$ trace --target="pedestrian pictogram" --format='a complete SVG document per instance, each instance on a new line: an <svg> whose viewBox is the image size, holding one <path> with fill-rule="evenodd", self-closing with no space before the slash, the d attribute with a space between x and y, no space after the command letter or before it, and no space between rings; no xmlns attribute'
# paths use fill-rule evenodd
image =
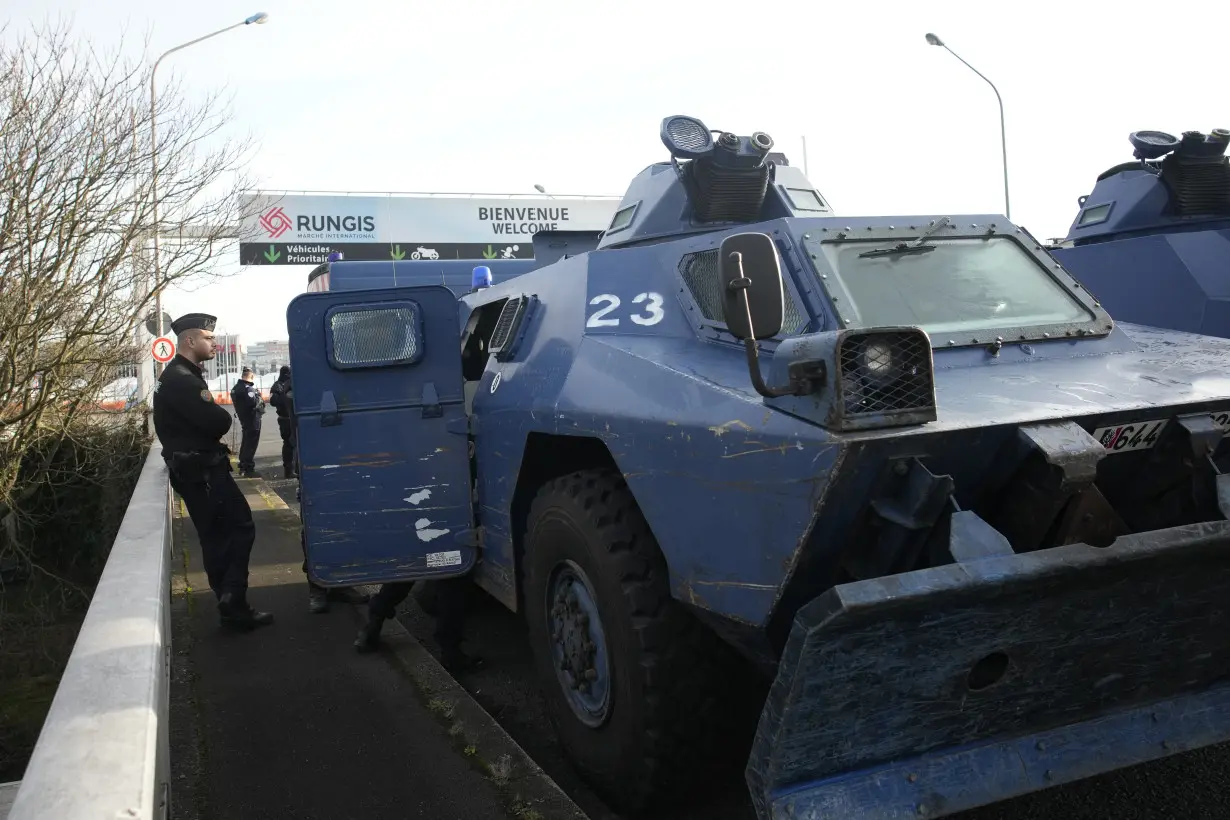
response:
<svg viewBox="0 0 1230 820"><path fill-rule="evenodd" d="M151 348L153 357L157 362L165 364L171 360L175 354L175 345L174 341L166 337L160 337L154 340Z"/></svg>

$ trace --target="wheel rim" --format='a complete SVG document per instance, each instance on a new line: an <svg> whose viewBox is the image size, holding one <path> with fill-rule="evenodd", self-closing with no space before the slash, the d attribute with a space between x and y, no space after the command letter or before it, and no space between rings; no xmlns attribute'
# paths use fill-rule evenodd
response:
<svg viewBox="0 0 1230 820"><path fill-rule="evenodd" d="M611 679L607 648L595 596L585 572L572 561L567 561L554 568L547 590L547 618L551 641L553 664L563 694L574 714L586 726L596 728L605 722L609 714L611 697Z"/></svg>

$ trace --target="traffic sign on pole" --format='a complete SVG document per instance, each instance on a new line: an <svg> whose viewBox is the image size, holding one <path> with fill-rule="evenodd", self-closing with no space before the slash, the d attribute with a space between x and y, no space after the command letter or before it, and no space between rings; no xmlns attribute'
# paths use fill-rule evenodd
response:
<svg viewBox="0 0 1230 820"><path fill-rule="evenodd" d="M151 351L154 359L161 364L165 364L171 360L175 354L175 344L173 340L167 337L159 337L153 341Z"/></svg>
<svg viewBox="0 0 1230 820"><path fill-rule="evenodd" d="M156 336L160 336L169 329L172 321L170 315L164 310L162 314L162 326L158 327L155 318L155 312L151 311L147 316L145 322L145 327L150 334Z"/></svg>

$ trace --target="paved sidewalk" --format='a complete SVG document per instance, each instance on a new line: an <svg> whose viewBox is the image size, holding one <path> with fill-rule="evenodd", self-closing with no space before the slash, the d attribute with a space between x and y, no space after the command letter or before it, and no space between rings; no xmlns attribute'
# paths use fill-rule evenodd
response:
<svg viewBox="0 0 1230 820"><path fill-rule="evenodd" d="M357 656L351 645L361 620L358 609L336 602L327 615L309 615L296 516L261 481L240 480L256 518L257 540L251 563L250 600L256 607L275 613L275 624L245 635L220 630L214 600L201 571L199 545L187 514L177 521L176 592L172 733L173 807L177 818L368 820L382 817L431 818L435 820L511 817L513 801L456 728L449 732L449 715L386 656ZM184 596L185 564L190 592Z"/></svg>

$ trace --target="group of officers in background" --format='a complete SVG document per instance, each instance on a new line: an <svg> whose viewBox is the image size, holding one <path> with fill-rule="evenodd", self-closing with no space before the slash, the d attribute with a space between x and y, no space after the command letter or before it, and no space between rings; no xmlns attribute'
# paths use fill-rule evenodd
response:
<svg viewBox="0 0 1230 820"><path fill-rule="evenodd" d="M172 322L178 349L156 383L153 404L153 420L173 489L182 497L201 544L203 564L211 588L217 598L221 624L246 631L273 623L273 614L254 609L247 599L249 561L256 534L251 509L233 476L229 448L220 440L232 427L232 413L216 403L204 377L202 365L216 356L214 333L217 317L193 312ZM425 604L436 616L435 635L445 667L455 670L472 669L481 662L460 651L469 579L462 577L433 582L435 605ZM251 368L244 368L230 395L243 435L237 462L241 478L260 478L254 463L265 405ZM287 479L299 477L299 459L291 367L285 364L271 389L269 402L275 408L282 442L283 477ZM378 648L383 622L394 617L396 608L410 593L414 582L386 583L370 600L368 618L354 644L360 652ZM302 569L308 578L310 610L314 613L328 612L330 598L336 595L355 600L346 590L327 590L313 582L308 571L306 538L301 532L304 560Z"/></svg>

